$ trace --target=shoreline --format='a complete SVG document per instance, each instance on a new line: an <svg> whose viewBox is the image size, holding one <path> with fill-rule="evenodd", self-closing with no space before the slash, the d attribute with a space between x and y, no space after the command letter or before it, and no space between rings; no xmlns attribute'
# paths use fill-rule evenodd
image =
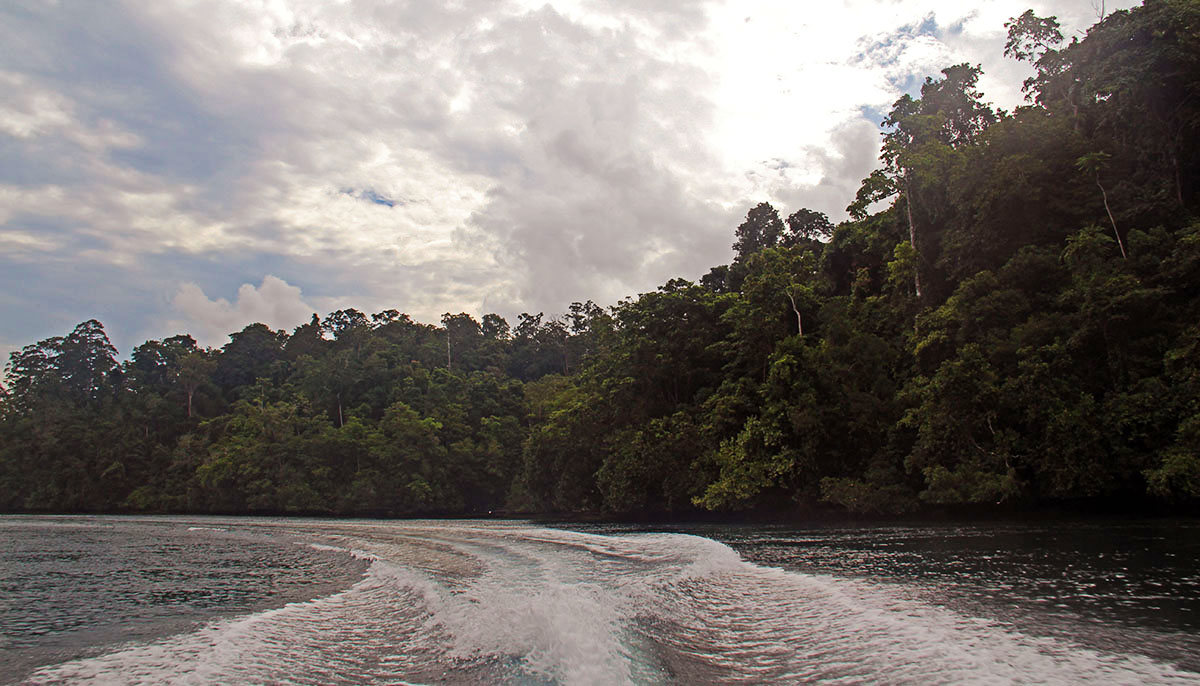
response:
<svg viewBox="0 0 1200 686"><path fill-rule="evenodd" d="M309 520L359 520L363 521L470 520L523 521L550 526L574 523L594 525L660 525L833 526L879 526L913 524L925 525L1044 521L1119 521L1175 519L1200 519L1200 507L1121 508L1097 503L1055 503L1027 508L980 506L933 507L900 514L865 514L834 510L814 509L784 511L710 512L619 514L596 511L564 512L522 512L500 511L473 513L368 514L358 513L253 511L249 512L146 511L111 510L101 511L12 511L0 512L3 517L76 517L99 516L143 517L258 518Z"/></svg>

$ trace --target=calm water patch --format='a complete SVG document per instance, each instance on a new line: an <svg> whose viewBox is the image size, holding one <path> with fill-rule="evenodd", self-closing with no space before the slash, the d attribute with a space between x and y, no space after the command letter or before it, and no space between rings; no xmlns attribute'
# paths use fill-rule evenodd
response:
<svg viewBox="0 0 1200 686"><path fill-rule="evenodd" d="M220 616L244 613L321 596L352 584L367 565L339 554L314 551L290 537L245 531L241 524L220 523L205 519L148 519L105 517L0 517L0 676L12 678L40 664L65 660L117 643L141 640L183 631Z"/></svg>

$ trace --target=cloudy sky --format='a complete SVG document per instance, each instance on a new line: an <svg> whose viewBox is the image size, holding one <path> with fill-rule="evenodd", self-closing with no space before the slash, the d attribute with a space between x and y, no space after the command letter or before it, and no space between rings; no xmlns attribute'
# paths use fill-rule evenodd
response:
<svg viewBox="0 0 1200 686"><path fill-rule="evenodd" d="M1020 103L1025 66L1003 58L1004 21L1028 8L1060 17L1068 34L1085 28L1097 19L1090 0L843 0L839 2L646 0L178 1L7 0L0 5L0 295L0 353L69 330L83 319L101 319L123 355L141 341L187 331L209 346L253 321L290 329L318 313L351 306L369 313L392 307L434 324L443 312L560 313L575 299L609 304L678 276L693 279L731 258L732 232L750 206L767 199L784 213L809 206L838 220L879 153L878 122L898 96L955 62L982 64L986 99L1008 109ZM1108 1L1107 11L1131 5Z"/></svg>

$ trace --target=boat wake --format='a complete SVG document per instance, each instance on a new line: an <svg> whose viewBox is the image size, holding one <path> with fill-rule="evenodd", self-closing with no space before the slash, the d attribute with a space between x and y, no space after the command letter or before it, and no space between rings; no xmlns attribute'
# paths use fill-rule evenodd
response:
<svg viewBox="0 0 1200 686"><path fill-rule="evenodd" d="M760 567L743 561L732 548L705 538L676 534L600 536L505 523L405 523L317 524L289 532L319 550L335 549L371 561L362 579L346 590L318 599L204 625L192 631L35 671L27 683L206 684L243 683L336 684L472 684L773 683L1006 684L1013 683L1200 684L1200 675L1136 654L1102 653L1063 640L1027 636L1000 624L961 615L925 601L904 597L899 587Z"/></svg>

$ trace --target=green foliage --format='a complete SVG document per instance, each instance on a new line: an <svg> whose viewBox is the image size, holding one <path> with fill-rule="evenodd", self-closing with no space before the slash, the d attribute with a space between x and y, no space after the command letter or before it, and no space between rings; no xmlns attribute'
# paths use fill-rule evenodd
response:
<svg viewBox="0 0 1200 686"><path fill-rule="evenodd" d="M733 246L735 253L735 261L743 261L761 250L777 246L785 231L784 224L775 208L768 203L761 203L749 211L745 220L735 231L736 240Z"/></svg>
<svg viewBox="0 0 1200 686"><path fill-rule="evenodd" d="M692 417L682 411L667 417L651 419L642 428L625 430L614 434L611 449L596 476L605 507L618 513L642 513L663 510L670 512L685 511L691 506L691 496L704 485L700 471L692 468L695 457L706 448L703 427L697 425Z"/></svg>
<svg viewBox="0 0 1200 686"><path fill-rule="evenodd" d="M804 207L786 216L760 202L735 230L734 258L693 282L679 278L609 308L574 302L563 316L522 313L514 326L498 315L444 314L439 325L424 325L397 311L338 310L286 332L252 323L218 350L202 349L187 335L146 342L121 363L97 320L12 353L0 398L0 510L253 512L390 515L595 511L631 515L684 514L694 510L839 508L858 513L893 514L946 505L1006 506L1079 499L1192 507L1200 500L1200 226L1194 214L1200 156L1200 6L1191 0L1148 0L1143 6L1113 14L1065 45L1056 20L1027 12L1009 22L1005 54L1034 64L1028 105L1010 113L992 111L978 91L979 67L955 64L896 102L884 122L881 167L865 178L841 225Z"/></svg>
<svg viewBox="0 0 1200 686"><path fill-rule="evenodd" d="M1059 46L1063 40L1059 24L1054 17L1042 18L1035 15L1032 10L1027 10L1022 15L1005 23L1005 27L1008 31L1008 38L1004 50L1005 56L1020 60L1037 62L1042 54Z"/></svg>

